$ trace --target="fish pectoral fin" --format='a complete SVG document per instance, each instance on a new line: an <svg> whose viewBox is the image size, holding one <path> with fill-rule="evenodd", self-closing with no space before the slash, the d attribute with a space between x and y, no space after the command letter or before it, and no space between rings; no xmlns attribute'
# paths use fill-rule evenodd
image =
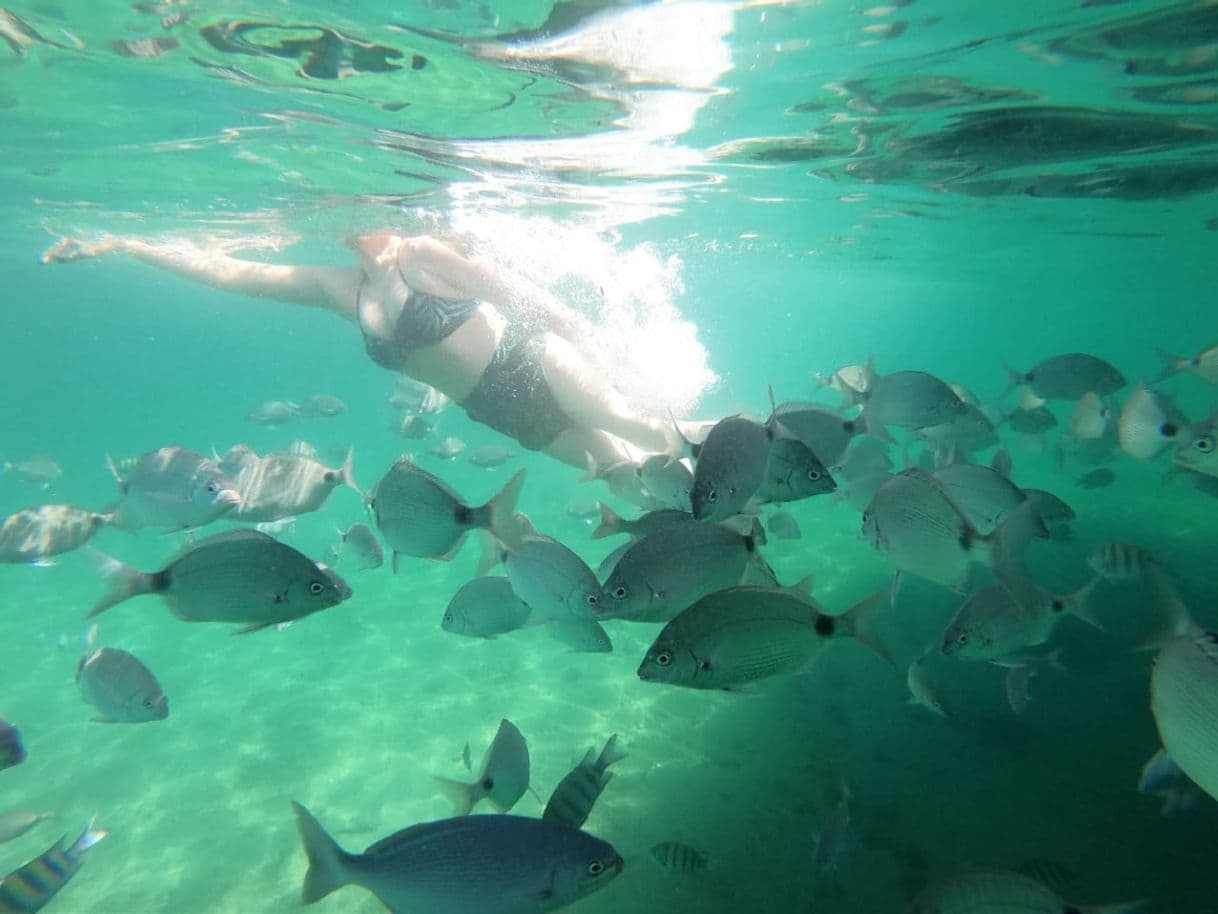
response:
<svg viewBox="0 0 1218 914"><path fill-rule="evenodd" d="M232 632L232 636L244 635L253 633L271 627L272 623L254 623Z"/></svg>

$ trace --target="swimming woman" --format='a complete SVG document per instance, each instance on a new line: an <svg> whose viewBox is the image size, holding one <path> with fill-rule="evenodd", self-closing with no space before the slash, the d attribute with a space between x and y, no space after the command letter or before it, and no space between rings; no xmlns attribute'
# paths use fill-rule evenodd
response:
<svg viewBox="0 0 1218 914"><path fill-rule="evenodd" d="M676 451L675 432L667 422L636 414L579 351L574 343L591 337L586 320L545 291L500 273L436 237L377 231L348 241L361 260L357 267L278 265L235 258L219 251L181 243L159 243L131 237L105 236L93 242L64 237L43 254L43 263L64 262L121 253L223 291L330 310L359 328L369 355L377 364L431 385L462 406L471 418L511 437L527 448L541 451L579 468L606 467L639 457L640 452Z"/></svg>

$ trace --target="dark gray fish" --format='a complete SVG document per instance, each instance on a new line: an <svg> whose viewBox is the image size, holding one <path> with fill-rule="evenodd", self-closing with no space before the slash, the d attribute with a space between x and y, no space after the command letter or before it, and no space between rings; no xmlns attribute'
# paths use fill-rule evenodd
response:
<svg viewBox="0 0 1218 914"><path fill-rule="evenodd" d="M967 411L965 403L951 387L935 376L922 371L900 371L876 377L863 399L863 410L860 417L868 434L885 441L892 441L886 427L895 426L907 429L920 429L950 422Z"/></svg>
<svg viewBox="0 0 1218 914"><path fill-rule="evenodd" d="M467 459L473 465L480 468L494 468L502 465L515 456L515 452L498 445L483 445L474 450Z"/></svg>
<svg viewBox="0 0 1218 914"><path fill-rule="evenodd" d="M23 835L32 829L41 822L53 817L52 813L43 813L22 810L0 814L0 843L4 843Z"/></svg>
<svg viewBox="0 0 1218 914"><path fill-rule="evenodd" d="M672 508L688 512L691 506L691 493L693 485L693 474L685 458L679 459L666 454L657 454L646 457L638 468L640 480L649 493L661 502Z"/></svg>
<svg viewBox="0 0 1218 914"><path fill-rule="evenodd" d="M101 558L107 589L102 599L88 614L93 617L132 597L144 594L160 594L177 618L189 622L228 622L244 624L243 633L294 621L342 602L351 596L351 590L338 574L268 535L253 530L239 529L217 534L194 543L164 569L151 573L141 572L105 555Z"/></svg>
<svg viewBox="0 0 1218 914"><path fill-rule="evenodd" d="M312 418L331 418L347 412L347 404L340 398L326 394L317 394L308 398L299 408L298 413L302 416Z"/></svg>
<svg viewBox="0 0 1218 914"><path fill-rule="evenodd" d="M97 531L110 522L112 516L66 505L57 504L34 507L17 512L0 520L0 563L18 563L51 564L50 559L54 556L80 547L87 543Z"/></svg>
<svg viewBox="0 0 1218 914"><path fill-rule="evenodd" d="M349 450L341 467L331 468L310 456L287 452L274 452L261 457L246 449L239 458L240 468L232 477L241 498L241 507L232 515L232 519L252 523L262 523L297 517L323 508L335 489L343 484L363 494L353 475L353 451ZM226 455L224 465L235 465L239 461Z"/></svg>
<svg viewBox="0 0 1218 914"><path fill-rule="evenodd" d="M670 524L695 520L690 512L674 508L664 508L651 511L633 520L621 518L610 506L599 502L600 524L592 531L591 538L596 539L624 533L635 539L639 538Z"/></svg>
<svg viewBox="0 0 1218 914"><path fill-rule="evenodd" d="M650 849L649 853L652 859L668 874L691 874L707 869L709 862L705 854L689 845L674 841L658 843Z"/></svg>
<svg viewBox="0 0 1218 914"><path fill-rule="evenodd" d="M246 417L249 422L270 427L277 427L288 423L300 413L301 407L294 402L282 400L269 400L261 403L250 410Z"/></svg>
<svg viewBox="0 0 1218 914"><path fill-rule="evenodd" d="M1031 488L1023 490L1027 500L1033 504L1032 510L1051 533L1068 525L1076 516L1070 506L1057 496L1044 490Z"/></svg>
<svg viewBox="0 0 1218 914"><path fill-rule="evenodd" d="M343 886L354 883L368 889L391 911L400 914L474 914L481 911L497 914L536 914L556 910L605 887L624 868L622 858L610 844L576 829L538 819L509 815L465 816L425 823L404 829L371 845L363 854L351 854L341 849L306 809L295 801L293 805L309 865L302 893L303 904L311 904Z"/></svg>
<svg viewBox="0 0 1218 914"><path fill-rule="evenodd" d="M576 829L582 828L600 795L613 776L607 769L627 756L616 750L616 734L609 738L598 757L593 749L588 749L582 761L563 778L550 796L542 815L542 820Z"/></svg>
<svg viewBox="0 0 1218 914"><path fill-rule="evenodd" d="M0 716L0 770L18 765L26 759L26 753L22 743L18 729Z"/></svg>
<svg viewBox="0 0 1218 914"><path fill-rule="evenodd" d="M787 503L836 491L836 483L826 467L814 452L799 439L777 436L772 442L762 481L754 494L760 501L768 503Z"/></svg>
<svg viewBox="0 0 1218 914"><path fill-rule="evenodd" d="M766 530L770 535L779 539L791 540L802 538L802 532L796 520L789 512L779 510L773 512L766 521Z"/></svg>
<svg viewBox="0 0 1218 914"><path fill-rule="evenodd" d="M583 653L608 653L613 651L612 642L608 634L600 623L591 619L561 619L551 621L545 625L545 631L554 639L574 652Z"/></svg>
<svg viewBox="0 0 1218 914"><path fill-rule="evenodd" d="M1075 478L1076 484L1083 488L1093 489L1104 488L1112 484L1117 478L1115 472L1108 468L1102 467L1087 472Z"/></svg>
<svg viewBox="0 0 1218 914"><path fill-rule="evenodd" d="M241 505L241 497L234 481L224 474L215 462L187 448L174 446L159 449L141 456L123 477L111 460L111 470L122 491L111 524L133 532L145 527L161 527L169 529L185 529L203 526Z"/></svg>
<svg viewBox="0 0 1218 914"><path fill-rule="evenodd" d="M1153 554L1147 550L1136 545L1122 542L1104 542L1095 547L1088 557L1087 563L1095 572L1107 580L1114 582L1140 580L1150 573L1157 572L1159 566Z"/></svg>
<svg viewBox="0 0 1218 914"><path fill-rule="evenodd" d="M652 622L667 621L708 593L739 583L750 563L761 559L756 547L765 541L759 526L746 535L728 525L708 523L680 523L664 527L633 542L619 558L604 584L597 612L600 617Z"/></svg>
<svg viewBox="0 0 1218 914"><path fill-rule="evenodd" d="M524 627L532 612L531 608L515 595L511 582L505 577L483 577L472 579L462 586L449 602L442 620L442 627L445 631L470 637L491 638Z"/></svg>
<svg viewBox="0 0 1218 914"><path fill-rule="evenodd" d="M401 421L397 426L397 430L402 437L412 440L421 440L431 434L435 429L435 424L422 416L412 415L403 416Z"/></svg>
<svg viewBox="0 0 1218 914"><path fill-rule="evenodd" d="M1019 912L1023 914L1069 914L1080 909L1068 906L1054 890L1039 880L1015 872L975 872L961 875L932 884L919 894L913 904L912 914L987 914L991 912Z"/></svg>
<svg viewBox="0 0 1218 914"><path fill-rule="evenodd" d="M853 439L863 432L863 424L816 405L798 401L789 401L777 405L774 409L772 419L780 423L783 428L806 445L826 467L834 467L840 462Z"/></svg>
<svg viewBox="0 0 1218 914"><path fill-rule="evenodd" d="M930 445L938 456L950 453L969 454L986 449L999 443L998 435L989 417L977 406L966 403L964 411L946 422L917 429L916 434Z"/></svg>
<svg viewBox="0 0 1218 914"><path fill-rule="evenodd" d="M101 716L94 720L106 723L140 723L166 719L169 714L167 699L161 686L150 670L137 658L128 652L113 648L100 648L82 657L75 676L84 700L95 707Z"/></svg>
<svg viewBox="0 0 1218 914"><path fill-rule="evenodd" d="M731 416L716 422L701 445L694 468L690 500L694 517L700 520L718 522L739 513L764 480L774 433L771 426L740 416Z"/></svg>
<svg viewBox="0 0 1218 914"><path fill-rule="evenodd" d="M339 531L341 547L340 556L351 555L357 567L366 570L376 569L384 564L384 552L379 539L371 527L363 523L352 524L346 531Z"/></svg>
<svg viewBox="0 0 1218 914"><path fill-rule="evenodd" d="M503 564L515 595L533 610L532 621L539 622L576 619L592 620L597 611L602 589L596 576L580 556L558 541L542 535L526 535L512 547L504 551Z"/></svg>
<svg viewBox="0 0 1218 914"><path fill-rule="evenodd" d="M441 778L436 780L454 802L454 816L467 816L477 804L485 799L501 813L508 812L521 798L529 787L530 759L526 741L516 726L506 719L502 719L495 737L487 752L477 779L470 783Z"/></svg>
<svg viewBox="0 0 1218 914"><path fill-rule="evenodd" d="M519 470L496 496L482 506L472 507L443 481L408 460L398 460L369 495L368 501L375 514L378 527L393 550L393 568L396 573L400 554L446 561L454 557L467 534L473 529L486 529L502 542L512 543L517 540L513 518L518 497L525 478L525 470Z"/></svg>
<svg viewBox="0 0 1218 914"><path fill-rule="evenodd" d="M41 855L0 880L0 911L28 914L42 910L73 877L81 867L83 854L107 835L108 831L94 828L91 821L85 831L67 848L63 847L65 838L61 838Z"/></svg>
<svg viewBox="0 0 1218 914"><path fill-rule="evenodd" d="M1053 428L1058 424L1057 416L1045 406L1041 405L1031 408L1018 408L1004 417L1006 422L1015 432L1032 435L1041 433Z"/></svg>
<svg viewBox="0 0 1218 914"><path fill-rule="evenodd" d="M1112 394L1126 384L1126 379L1117 369L1103 359L1084 353L1071 353L1048 358L1038 363L1025 373L1007 367L1009 382L1007 391L1024 384L1038 397L1044 400L1062 400L1077 401L1090 391L1102 397Z"/></svg>

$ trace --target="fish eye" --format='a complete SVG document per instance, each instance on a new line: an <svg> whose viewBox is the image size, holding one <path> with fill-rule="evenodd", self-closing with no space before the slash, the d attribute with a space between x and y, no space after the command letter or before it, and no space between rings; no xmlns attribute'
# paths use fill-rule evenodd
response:
<svg viewBox="0 0 1218 914"><path fill-rule="evenodd" d="M443 617L443 624L451 624L453 621L453 616L451 612L446 612Z"/></svg>
<svg viewBox="0 0 1218 914"><path fill-rule="evenodd" d="M599 595L590 593L585 596L586 604L590 606L595 606L599 601Z"/></svg>
<svg viewBox="0 0 1218 914"><path fill-rule="evenodd" d="M593 860L588 863L587 872L590 876L598 876L603 872L605 868L603 863L598 860Z"/></svg>
<svg viewBox="0 0 1218 914"><path fill-rule="evenodd" d="M219 485L214 481L210 481L206 483L206 491L210 494L217 494L219 490Z"/></svg>
<svg viewBox="0 0 1218 914"><path fill-rule="evenodd" d="M313 595L319 595L325 590L325 586L321 581L313 580L308 586L309 593Z"/></svg>
<svg viewBox="0 0 1218 914"><path fill-rule="evenodd" d="M814 469L809 469L807 475L808 479L811 481L817 481L821 478L821 474L818 470Z"/></svg>
<svg viewBox="0 0 1218 914"><path fill-rule="evenodd" d="M707 501L713 503L717 500L717 489L711 489L707 491L706 497Z"/></svg>
<svg viewBox="0 0 1218 914"><path fill-rule="evenodd" d="M870 512L865 510L862 514L862 520L864 524L868 523L870 516Z"/></svg>
<svg viewBox="0 0 1218 914"><path fill-rule="evenodd" d="M667 650L660 650L655 656L655 662L660 666L667 666L671 664L673 658L671 652Z"/></svg>
<svg viewBox="0 0 1218 914"><path fill-rule="evenodd" d="M1215 440L1213 436L1207 435L1199 438L1194 441L1193 446L1199 451L1203 453L1209 453L1213 451L1215 447Z"/></svg>
<svg viewBox="0 0 1218 914"><path fill-rule="evenodd" d="M628 593L628 588L624 585L619 585L612 593L613 597L617 599L625 599Z"/></svg>
<svg viewBox="0 0 1218 914"><path fill-rule="evenodd" d="M155 703L151 698L145 698L143 701L143 707L150 710L154 707Z"/></svg>
<svg viewBox="0 0 1218 914"><path fill-rule="evenodd" d="M956 637L956 642L961 645L966 645L969 640L969 636L967 632L962 632Z"/></svg>

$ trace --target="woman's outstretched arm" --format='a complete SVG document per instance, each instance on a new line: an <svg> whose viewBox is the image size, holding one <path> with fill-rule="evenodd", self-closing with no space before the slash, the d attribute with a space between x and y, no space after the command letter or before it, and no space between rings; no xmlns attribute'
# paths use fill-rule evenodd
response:
<svg viewBox="0 0 1218 914"><path fill-rule="evenodd" d="M66 262L122 253L186 278L218 289L257 298L264 298L330 310L351 321L356 320L355 303L361 277L359 269L320 266L278 265L245 260L187 242L153 242L131 237L107 236L95 241L84 241L65 237L46 250L41 258L43 263Z"/></svg>

